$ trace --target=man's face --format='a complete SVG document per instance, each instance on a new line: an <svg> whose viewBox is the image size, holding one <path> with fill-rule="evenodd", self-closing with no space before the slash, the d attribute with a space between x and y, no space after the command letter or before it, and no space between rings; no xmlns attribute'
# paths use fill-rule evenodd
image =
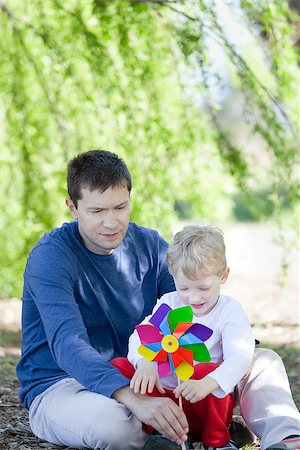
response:
<svg viewBox="0 0 300 450"><path fill-rule="evenodd" d="M119 246L127 232L130 214L130 194L127 188L121 186L113 189L109 188L102 193L96 190L81 189L81 199L78 200L77 209L72 200L68 199L66 201L74 219L78 219L79 232L87 248L93 252L99 254L111 254L113 250Z"/></svg>

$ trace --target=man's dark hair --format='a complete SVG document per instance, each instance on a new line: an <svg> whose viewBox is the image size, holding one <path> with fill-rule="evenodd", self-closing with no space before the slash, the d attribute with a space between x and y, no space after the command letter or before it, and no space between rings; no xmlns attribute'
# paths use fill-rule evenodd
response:
<svg viewBox="0 0 300 450"><path fill-rule="evenodd" d="M67 176L67 185L69 196L77 207L78 200L81 199L81 189L84 188L94 192L96 190L102 193L109 188L126 187L130 193L132 185L130 173L124 161L114 153L103 150L92 150L80 154L70 161L68 165Z"/></svg>

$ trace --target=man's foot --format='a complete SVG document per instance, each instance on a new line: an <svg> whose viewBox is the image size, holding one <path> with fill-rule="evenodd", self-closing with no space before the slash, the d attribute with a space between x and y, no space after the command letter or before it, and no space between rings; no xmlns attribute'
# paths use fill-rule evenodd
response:
<svg viewBox="0 0 300 450"><path fill-rule="evenodd" d="M238 447L237 447L235 442L231 440L228 443L220 447L208 447L204 446L205 450L238 450Z"/></svg>
<svg viewBox="0 0 300 450"><path fill-rule="evenodd" d="M289 449L293 450L300 449L300 436L292 436L288 437L278 443L272 445L265 450L277 450L279 449L284 450Z"/></svg>
<svg viewBox="0 0 300 450"><path fill-rule="evenodd" d="M163 437L160 435L151 435L145 444L143 448L143 450L181 450L181 446L173 442L168 439ZM187 443L185 443L185 450L189 450L189 447Z"/></svg>
<svg viewBox="0 0 300 450"><path fill-rule="evenodd" d="M248 428L243 419L242 416L238 415L234 415L232 419L231 423L229 427L229 432L232 439L236 444L238 448L240 448L244 446L253 444L255 442L256 438L256 437L252 431Z"/></svg>

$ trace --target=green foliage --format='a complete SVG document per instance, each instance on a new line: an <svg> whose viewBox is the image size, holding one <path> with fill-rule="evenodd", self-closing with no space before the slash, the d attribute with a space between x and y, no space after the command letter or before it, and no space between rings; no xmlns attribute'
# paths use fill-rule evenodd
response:
<svg viewBox="0 0 300 450"><path fill-rule="evenodd" d="M1 200L0 235L1 256L0 297L21 295L22 273L28 253L41 234L69 219L64 205L65 189L65 170L67 161L78 152L93 148L105 148L123 156L132 172L134 183L131 218L144 225L157 228L168 238L180 204L189 206L188 214L216 221L228 213L232 202L230 195L234 189L234 183L245 192L252 192L255 185L278 190L284 188L291 206L297 196L295 165L297 154L295 85L297 77L297 59L291 40L294 18L284 2L274 0L254 2L243 0L240 14L252 34L258 27L267 38L267 67L260 71L251 62L251 55L263 42L259 36L246 56L225 29L216 1L192 0L175 2L150 0L81 0L77 1L1 0L0 5L0 50L1 54L0 87ZM216 99L212 85L225 84L214 64L216 58L209 45L208 38L216 42L223 51L230 77L226 82L243 93L243 108L249 134L260 136L262 152L270 162L259 168L251 151L245 149L220 122L221 103ZM261 78L261 72L268 73L267 79Z"/></svg>

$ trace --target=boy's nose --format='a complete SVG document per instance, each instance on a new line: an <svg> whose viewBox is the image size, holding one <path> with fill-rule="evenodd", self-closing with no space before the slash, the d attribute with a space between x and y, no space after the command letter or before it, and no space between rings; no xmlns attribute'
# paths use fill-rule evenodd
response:
<svg viewBox="0 0 300 450"><path fill-rule="evenodd" d="M201 298L201 296L199 292L195 291L191 291L190 296L189 294L189 299L190 303L194 303L199 301Z"/></svg>

